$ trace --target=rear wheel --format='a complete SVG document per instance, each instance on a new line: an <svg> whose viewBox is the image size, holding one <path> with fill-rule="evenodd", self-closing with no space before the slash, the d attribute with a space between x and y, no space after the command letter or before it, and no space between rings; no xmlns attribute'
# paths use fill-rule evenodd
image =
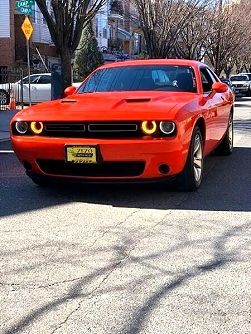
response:
<svg viewBox="0 0 251 334"><path fill-rule="evenodd" d="M179 174L176 181L177 185L178 190L185 191L194 191L198 189L200 185L202 180L203 170L203 141L201 132L199 127L197 125L193 132L192 136L188 155L186 163L184 168L180 175Z"/></svg>
<svg viewBox="0 0 251 334"><path fill-rule="evenodd" d="M8 92L3 89L0 89L0 105L8 105L10 101L10 96Z"/></svg>
<svg viewBox="0 0 251 334"><path fill-rule="evenodd" d="M233 150L233 114L231 113L229 118L228 127L227 131L222 141L218 147L216 149L216 154L219 155L226 156L231 154Z"/></svg>

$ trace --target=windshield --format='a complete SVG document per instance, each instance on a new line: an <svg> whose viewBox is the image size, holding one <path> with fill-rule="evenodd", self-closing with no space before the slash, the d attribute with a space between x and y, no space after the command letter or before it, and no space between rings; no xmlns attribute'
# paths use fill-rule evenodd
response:
<svg viewBox="0 0 251 334"><path fill-rule="evenodd" d="M97 70L81 85L77 93L109 92L118 91L166 91L189 92L197 92L194 72L192 68L187 66L160 66L156 65L146 66L135 66L122 66Z"/></svg>
<svg viewBox="0 0 251 334"><path fill-rule="evenodd" d="M232 81L248 81L248 77L245 75L240 75L238 76L233 76L229 79Z"/></svg>
<svg viewBox="0 0 251 334"><path fill-rule="evenodd" d="M251 80L251 74L249 73L245 73L244 75L248 76L249 80Z"/></svg>

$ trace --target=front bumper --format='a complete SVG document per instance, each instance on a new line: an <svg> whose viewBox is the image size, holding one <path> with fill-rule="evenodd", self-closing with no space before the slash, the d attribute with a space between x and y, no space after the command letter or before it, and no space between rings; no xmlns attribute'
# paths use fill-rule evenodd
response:
<svg viewBox="0 0 251 334"><path fill-rule="evenodd" d="M26 167L28 174L58 178L79 179L94 181L111 180L143 180L163 178L176 175L183 170L186 160L188 149L187 145L182 144L178 137L161 139L118 139L114 140L98 139L75 139L39 137L17 136L12 136L12 145L15 152L21 163ZM65 145L97 145L101 156L101 162L97 165L82 167L90 171L86 174L81 172L81 164L73 168L69 167L69 163L65 163ZM113 168L119 168L119 164L126 170L130 163L133 164L141 164L141 167L135 175L132 173L114 173L102 174L102 167L106 165L113 165ZM53 165L53 168L44 168L45 164L40 161L46 161ZM160 168L161 165L168 165L168 171L164 172ZM97 175L89 170L101 170ZM76 174L75 170L79 171ZM67 171L65 173L65 166Z"/></svg>
<svg viewBox="0 0 251 334"><path fill-rule="evenodd" d="M233 85L235 94L242 94L246 95L248 93L249 89L249 87L247 86L243 87L245 86L239 87L234 86Z"/></svg>

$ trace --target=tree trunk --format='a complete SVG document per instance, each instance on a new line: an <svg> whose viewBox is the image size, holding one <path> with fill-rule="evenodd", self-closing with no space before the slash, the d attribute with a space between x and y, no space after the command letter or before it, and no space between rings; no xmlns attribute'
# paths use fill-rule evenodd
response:
<svg viewBox="0 0 251 334"><path fill-rule="evenodd" d="M59 51L61 60L62 68L62 75L63 81L62 79L63 84L62 89L62 98L64 95L64 89L72 85L72 67L71 63L72 57L72 53L66 48Z"/></svg>

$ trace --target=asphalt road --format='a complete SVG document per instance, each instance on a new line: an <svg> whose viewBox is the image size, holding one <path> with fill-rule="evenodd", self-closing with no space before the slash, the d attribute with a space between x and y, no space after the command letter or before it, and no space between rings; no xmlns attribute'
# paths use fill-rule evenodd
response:
<svg viewBox="0 0 251 334"><path fill-rule="evenodd" d="M243 98L235 104L235 151L231 157L219 157L211 156L206 159L204 182L197 193L179 193L165 187L149 185L108 186L84 185L61 188L44 189L34 185L25 175L22 168L12 153L0 153L0 334L27 333L50 334L54 333L135 334L212 334L251 334L251 239L251 99ZM9 150L9 143L1 143L0 150Z"/></svg>

